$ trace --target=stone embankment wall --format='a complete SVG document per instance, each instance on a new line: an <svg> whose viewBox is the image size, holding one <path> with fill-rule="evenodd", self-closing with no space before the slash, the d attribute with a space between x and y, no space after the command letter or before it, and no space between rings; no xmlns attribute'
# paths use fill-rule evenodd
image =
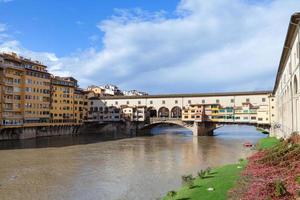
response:
<svg viewBox="0 0 300 200"><path fill-rule="evenodd" d="M9 128L0 129L0 140L13 140L34 138L38 137L55 136L67 135L86 134L95 134L103 136L104 139L116 139L132 137L143 135L147 135L147 132L140 130L144 125L143 122L117 122L113 123L108 123L102 124L96 123L86 124L79 126L58 126L36 127Z"/></svg>
<svg viewBox="0 0 300 200"><path fill-rule="evenodd" d="M32 127L12 128L8 128L0 129L0 140L7 140L26 139L40 137L51 136L70 135L79 134L79 132L80 126L49 126L45 127Z"/></svg>

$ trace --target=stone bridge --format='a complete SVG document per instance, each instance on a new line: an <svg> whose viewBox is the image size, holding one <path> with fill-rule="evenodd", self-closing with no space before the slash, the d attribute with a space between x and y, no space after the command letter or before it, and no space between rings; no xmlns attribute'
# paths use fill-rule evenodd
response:
<svg viewBox="0 0 300 200"><path fill-rule="evenodd" d="M189 130L193 133L194 136L206 136L211 135L213 134L213 130L217 128L217 126L215 123L203 122L199 122L195 121L191 122L185 122L180 119L182 118L175 118L157 117L155 118L150 118L150 120L149 124L147 124L142 128L149 128L155 126L159 124L172 124L180 126L185 128Z"/></svg>

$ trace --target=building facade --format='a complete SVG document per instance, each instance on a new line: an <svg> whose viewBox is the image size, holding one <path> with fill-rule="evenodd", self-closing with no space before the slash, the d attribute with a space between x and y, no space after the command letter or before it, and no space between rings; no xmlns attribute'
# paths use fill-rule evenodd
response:
<svg viewBox="0 0 300 200"><path fill-rule="evenodd" d="M299 68L300 54L300 13L294 13L291 17L280 61L273 93L275 97L275 105L276 110L273 127L273 132L275 136L280 137L286 138L290 136L293 132L300 132L300 114L299 91L299 84L300 72Z"/></svg>
<svg viewBox="0 0 300 200"><path fill-rule="evenodd" d="M198 120L202 121L223 122L252 123L257 123L257 109L262 106L270 112L271 107L270 104L270 99L272 96L270 91L264 91L260 92L248 92L226 93L209 93L203 94L161 95L135 96L125 97L127 96L115 96L96 98L91 99L89 105L90 115L94 110L102 110L108 107L124 108L133 107L145 107L149 116L153 118L157 117L162 118L178 118L184 121L194 121ZM270 117L263 119L268 121L268 124L271 124Z"/></svg>
<svg viewBox="0 0 300 200"><path fill-rule="evenodd" d="M1 103L1 116L0 125L4 127L33 126L43 126L48 124L50 120L50 75L47 71L46 66L37 61L33 61L16 55L15 53L10 54L2 53L0 56L0 73L1 91L0 95Z"/></svg>
<svg viewBox="0 0 300 200"><path fill-rule="evenodd" d="M78 102L82 102L82 99L76 99L76 106L74 106L74 96L79 97L83 96L75 93L76 88L77 90L77 80L71 77L65 77L53 76L51 79L51 107L50 111L51 117L51 124L56 125L75 124L80 121L79 117L74 117L76 112L76 116L80 115L80 111L75 109L79 109Z"/></svg>

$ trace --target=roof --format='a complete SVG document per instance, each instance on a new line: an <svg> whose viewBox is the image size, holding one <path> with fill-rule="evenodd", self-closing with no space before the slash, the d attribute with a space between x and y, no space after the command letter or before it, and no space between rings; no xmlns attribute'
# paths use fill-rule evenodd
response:
<svg viewBox="0 0 300 200"><path fill-rule="evenodd" d="M283 49L280 60L276 78L275 85L273 90L273 94L275 94L276 91L282 75L289 53L291 46L292 45L294 40L295 32L297 29L297 24L299 24L300 20L300 12L299 12L292 14L290 21L287 32L286 38L284 44Z"/></svg>
<svg viewBox="0 0 300 200"><path fill-rule="evenodd" d="M223 96L235 96L254 95L271 95L272 93L272 91L248 91L244 92L226 92L208 93L198 93L180 94L164 94L156 95L138 96L107 96L99 97L104 100L117 99L141 99L160 98L174 98L193 97L204 97Z"/></svg>

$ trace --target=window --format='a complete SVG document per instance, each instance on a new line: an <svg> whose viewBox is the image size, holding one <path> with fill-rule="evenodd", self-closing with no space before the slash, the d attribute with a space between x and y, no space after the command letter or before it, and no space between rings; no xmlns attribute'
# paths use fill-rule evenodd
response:
<svg viewBox="0 0 300 200"><path fill-rule="evenodd" d="M219 99L216 99L216 102L217 104L221 102L220 101Z"/></svg>
<svg viewBox="0 0 300 200"><path fill-rule="evenodd" d="M262 102L266 102L266 98L262 98Z"/></svg>
<svg viewBox="0 0 300 200"><path fill-rule="evenodd" d="M248 99L247 97L246 102L249 103L250 101L249 97Z"/></svg>
<svg viewBox="0 0 300 200"><path fill-rule="evenodd" d="M165 100L162 100L162 104L165 104Z"/></svg>
<svg viewBox="0 0 300 200"><path fill-rule="evenodd" d="M153 101L151 99L150 104L153 104Z"/></svg>
<svg viewBox="0 0 300 200"><path fill-rule="evenodd" d="M234 99L231 99L231 103L234 103Z"/></svg>
<svg viewBox="0 0 300 200"><path fill-rule="evenodd" d="M118 105L118 101L115 101L115 105Z"/></svg>
<svg viewBox="0 0 300 200"><path fill-rule="evenodd" d="M205 104L205 100L202 100L202 104Z"/></svg>
<svg viewBox="0 0 300 200"><path fill-rule="evenodd" d="M139 106L141 103L141 101L138 101Z"/></svg>
<svg viewBox="0 0 300 200"><path fill-rule="evenodd" d="M297 46L297 58L299 58L300 50L300 43L298 43Z"/></svg>
<svg viewBox="0 0 300 200"><path fill-rule="evenodd" d="M188 104L191 104L191 100L188 100Z"/></svg>
<svg viewBox="0 0 300 200"><path fill-rule="evenodd" d="M175 100L175 104L178 104L178 100Z"/></svg>

